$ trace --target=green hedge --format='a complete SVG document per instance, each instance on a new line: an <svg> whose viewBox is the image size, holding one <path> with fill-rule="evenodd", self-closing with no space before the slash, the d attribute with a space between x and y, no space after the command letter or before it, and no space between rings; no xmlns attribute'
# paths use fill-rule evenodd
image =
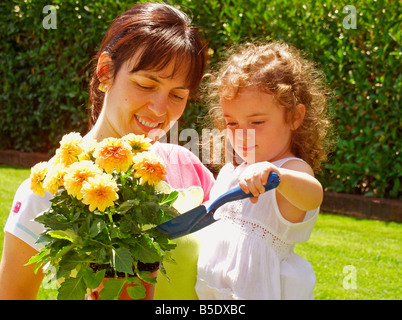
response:
<svg viewBox="0 0 402 320"><path fill-rule="evenodd" d="M351 3L347 1L303 1L219 0L197 1L184 0L167 2L177 5L192 15L195 23L201 27L204 35L214 52L211 58L211 65L215 65L226 53L231 46L253 40L284 40L305 51L311 59L317 61L326 73L328 85L334 90L335 98L330 101L330 109L333 116L336 143L321 179L327 190L402 199L401 182L402 163L400 94L401 90L401 13L399 1L355 1L353 5L356 10L356 29L346 27L353 26L352 11L343 12L343 8ZM90 70L87 66L95 52L106 29L115 16L133 5L132 1L93 0L89 1L64 0L51 2L57 9L57 29L45 29L41 24L47 14L41 11L51 1L7 1L0 3L0 53L1 69L0 86L2 90L0 97L0 149L11 148L24 151L47 151L55 147L60 137L71 129L85 132L87 124L87 86ZM181 123L182 128L198 125L196 113L202 116L206 109L198 104L186 110Z"/></svg>

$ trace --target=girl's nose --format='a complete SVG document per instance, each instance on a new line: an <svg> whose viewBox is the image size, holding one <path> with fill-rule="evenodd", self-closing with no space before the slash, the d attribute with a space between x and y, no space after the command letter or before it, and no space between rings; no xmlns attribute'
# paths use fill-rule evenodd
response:
<svg viewBox="0 0 402 320"><path fill-rule="evenodd" d="M237 128L236 131L239 137L240 137L244 140L246 140L254 138L255 134L255 129L250 128L247 126L240 126L238 130Z"/></svg>
<svg viewBox="0 0 402 320"><path fill-rule="evenodd" d="M166 115L168 108L168 96L162 93L157 93L150 102L148 107L156 116L161 117L165 115Z"/></svg>

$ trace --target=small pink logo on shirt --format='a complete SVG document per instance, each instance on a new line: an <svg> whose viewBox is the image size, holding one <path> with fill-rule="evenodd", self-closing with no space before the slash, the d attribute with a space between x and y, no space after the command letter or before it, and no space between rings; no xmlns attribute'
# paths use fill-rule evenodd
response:
<svg viewBox="0 0 402 320"><path fill-rule="evenodd" d="M18 213L21 207L21 202L17 201L14 206L12 211L15 213Z"/></svg>

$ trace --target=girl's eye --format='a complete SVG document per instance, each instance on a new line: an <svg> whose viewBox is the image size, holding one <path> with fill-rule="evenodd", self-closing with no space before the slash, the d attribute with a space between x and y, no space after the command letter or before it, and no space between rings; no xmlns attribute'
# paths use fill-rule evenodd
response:
<svg viewBox="0 0 402 320"><path fill-rule="evenodd" d="M260 125L264 124L264 121L255 121L251 123L254 125Z"/></svg>
<svg viewBox="0 0 402 320"><path fill-rule="evenodd" d="M233 127L237 125L237 123L235 122L228 122L225 124L229 127Z"/></svg>
<svg viewBox="0 0 402 320"><path fill-rule="evenodd" d="M172 93L171 95L173 99L177 101L181 101L184 100L184 97L180 95L174 94Z"/></svg>

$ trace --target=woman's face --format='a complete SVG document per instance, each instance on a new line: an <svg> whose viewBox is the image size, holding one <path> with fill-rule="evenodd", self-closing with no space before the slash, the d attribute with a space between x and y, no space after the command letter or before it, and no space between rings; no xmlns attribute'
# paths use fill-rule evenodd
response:
<svg viewBox="0 0 402 320"><path fill-rule="evenodd" d="M173 74L175 61L173 61L163 69L159 71L151 70L141 70L137 72L131 72L136 62L136 56L124 63L111 83L111 85L106 84L108 89L105 95L104 105L100 119L102 119L102 138L109 136L120 137L130 133L143 134L152 138L161 137L181 116L185 108L189 94L189 90L186 86L186 68L179 69Z"/></svg>

